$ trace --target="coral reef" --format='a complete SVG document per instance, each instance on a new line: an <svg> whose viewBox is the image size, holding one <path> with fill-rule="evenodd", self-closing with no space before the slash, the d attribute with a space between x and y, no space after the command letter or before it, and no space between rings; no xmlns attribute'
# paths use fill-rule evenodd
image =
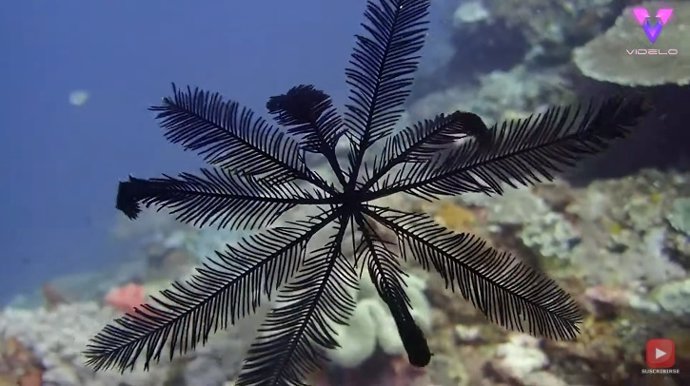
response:
<svg viewBox="0 0 690 386"><path fill-rule="evenodd" d="M29 293L17 294L7 305L13 308L31 309L48 305L60 299L57 303L72 302L86 302L102 300L109 290L133 281L140 281L146 276L147 264L143 259L139 261L127 261L105 265L103 270L95 271L83 271L54 278L48 282L43 284L43 288L39 288Z"/></svg>
<svg viewBox="0 0 690 386"><path fill-rule="evenodd" d="M641 4L649 9L654 10L668 5L674 9L673 21L663 26L663 33L652 47L645 34L632 16L632 6L625 8L612 27L604 33L583 46L574 50L573 59L578 68L585 76L598 80L628 86L654 86L666 84L686 85L690 83L690 42L687 38L687 34L690 29L690 6L688 2L675 1L655 2ZM656 50L669 54L661 55L636 55L628 52L639 48ZM672 49L677 50L678 55L670 55Z"/></svg>
<svg viewBox="0 0 690 386"><path fill-rule="evenodd" d="M485 356L482 375L469 375L489 377L491 381L522 385L551 384L555 385L576 384L609 385L630 384L640 377L640 369L645 366L641 352L643 342L656 336L683 337L690 329L690 282L687 263L689 254L678 246L677 240L687 240L680 218L685 216L685 198L690 196L689 174L643 170L637 174L621 178L597 181L583 187L574 187L558 180L542 189L516 190L508 188L504 196L491 198L491 202L482 194L470 194L455 199L456 205L466 209L449 211L462 219L466 210L481 211L472 224L475 232L490 231L494 236L494 243L521 248L521 255L529 259L529 251L537 256L535 261L552 275L558 277L572 293L577 294L588 315L578 342L566 343L544 341L518 344L508 335L508 342L497 346L491 344L506 333L485 327L475 313L459 306L444 310L443 327L435 326L434 331L451 330L457 345L446 350L476 353L485 347L495 354ZM439 285L430 280L430 301L433 306L442 307L449 303ZM679 377L669 384L685 384L687 378ZM464 221L459 221L457 227L464 231ZM434 208L430 213L437 214L440 208Z"/></svg>
<svg viewBox="0 0 690 386"><path fill-rule="evenodd" d="M91 335L100 329L102 325L116 316L117 311L110 308L102 308L96 302L63 304L58 305L52 310L41 309L31 310L7 308L0 315L0 344L0 348L15 340L27 349L20 362L0 361L0 367L4 362L18 371L28 374L32 372L41 376L42 383L27 383L20 386L160 386L173 384L181 386L219 386L237 375L243 351L247 348L244 337L251 335L250 329L253 329L249 322L235 331L223 333L227 336L197 350L193 355L182 357L171 363L165 361L146 372L140 369L122 374L115 371L96 372L85 366L82 352L86 346ZM2 379L2 368L0 368L0 386Z"/></svg>
<svg viewBox="0 0 690 386"><path fill-rule="evenodd" d="M669 233L666 245L668 249L674 256L676 261L687 270L690 270L690 198L686 197L682 197L676 199L666 217L672 229Z"/></svg>
<svg viewBox="0 0 690 386"><path fill-rule="evenodd" d="M538 111L548 104L561 104L570 102L573 98L573 94L569 89L568 84L560 74L561 69L547 69L531 70L521 64L506 70L494 70L478 77L478 85L459 84L446 89L430 93L415 101L410 109L410 113L413 117L426 116L454 110L472 111L480 115L489 122L493 122L508 119L523 118L527 115L526 111Z"/></svg>
<svg viewBox="0 0 690 386"><path fill-rule="evenodd" d="M569 258L571 254L576 248L581 239L579 234L571 223L567 221L562 214L555 212L548 212L540 216L534 216L534 221L526 222L519 233L519 237L525 246L533 248L543 257Z"/></svg>
<svg viewBox="0 0 690 386"><path fill-rule="evenodd" d="M649 289L667 281L685 277L686 273L682 263L683 256L670 254L669 246L676 233L665 220L675 198L687 191L687 176L674 173L662 173L651 170L645 170L636 175L615 179L598 181L591 184L579 193L579 198L565 210L580 220L580 228L589 235L584 239L591 254L599 252L599 256L604 256L610 266L604 266L592 257L587 260L585 255L578 256L582 261L583 265L597 263L596 267L601 270L598 276L595 268L588 270L592 277L598 277L598 283L606 282L610 284L638 283Z"/></svg>
<svg viewBox="0 0 690 386"><path fill-rule="evenodd" d="M512 189L507 187L506 193L501 197L491 198L491 204L485 195L477 194L469 194L458 198L463 204L486 207L486 225L488 230L496 234L501 233L506 226L514 226L515 236L526 246L532 248L543 257L554 257L560 259L569 259L576 248L580 239L580 235L570 221L562 214L552 210L545 199L528 190L520 189Z"/></svg>
<svg viewBox="0 0 690 386"><path fill-rule="evenodd" d="M563 64L569 61L572 48L597 36L607 28L612 19L616 17L625 2L620 0L581 0L562 2L551 2L539 0L475 0L459 2L453 14L452 21L458 42L480 41L482 45L479 49L463 44L456 44L456 64L461 65L465 71L468 67L487 70L503 69L506 64L510 67L524 61L543 66ZM493 59L480 60L481 66L476 64L474 59L470 64L466 59L470 52L473 58L483 55Z"/></svg>
<svg viewBox="0 0 690 386"><path fill-rule="evenodd" d="M473 231L477 222L477 215L471 210L465 207L456 204L451 201L447 200L438 202L434 207L427 208L427 210L431 212L436 222L445 227L460 233Z"/></svg>
<svg viewBox="0 0 690 386"><path fill-rule="evenodd" d="M684 234L690 237L690 197L682 197L674 200L671 210L666 217L670 224L675 230Z"/></svg>
<svg viewBox="0 0 690 386"><path fill-rule="evenodd" d="M168 246L172 243L165 242L158 244L152 244L146 247L144 252L147 263L146 280L153 280L165 278L178 278L186 273L190 268L199 262L199 257L184 245ZM195 234L201 232L193 232Z"/></svg>
<svg viewBox="0 0 690 386"><path fill-rule="evenodd" d="M313 386L360 386L364 385L371 386L432 386L429 382L429 375L423 368L413 367L405 356L386 356L378 355L369 358L357 367L349 369L335 368L331 368L330 371L323 371L313 374L307 382Z"/></svg>
<svg viewBox="0 0 690 386"><path fill-rule="evenodd" d="M659 287L651 294L651 298L658 303L662 311L666 312L678 317L690 326L690 279L682 280L664 284Z"/></svg>
<svg viewBox="0 0 690 386"><path fill-rule="evenodd" d="M146 298L144 286L134 283L130 283L123 286L112 288L106 295L104 301L106 304L121 312L133 312L134 308L139 306L145 303Z"/></svg>
<svg viewBox="0 0 690 386"><path fill-rule="evenodd" d="M498 345L495 352L495 359L487 363L487 371L489 375L502 381L524 385L545 386L565 386L568 384L553 374L545 371L549 364L549 360L546 353L544 353L540 347L540 343L538 339L525 334L514 334L509 337L509 342Z"/></svg>
<svg viewBox="0 0 690 386"><path fill-rule="evenodd" d="M453 24L456 28L462 26L462 24L475 23L481 21L486 20L490 17L490 13L482 1L477 0L473 1L464 1L458 6L453 14Z"/></svg>
<svg viewBox="0 0 690 386"><path fill-rule="evenodd" d="M650 314L654 317L661 318L659 322L666 323L671 322L677 324L679 323L686 327L690 327L690 277L682 280L673 281L661 285L654 289L651 293L644 295L632 295L628 304L633 308Z"/></svg>
<svg viewBox="0 0 690 386"><path fill-rule="evenodd" d="M27 347L14 337L6 337L0 336L0 386L41 386L43 379L43 370L40 362L27 348Z"/></svg>
<svg viewBox="0 0 690 386"><path fill-rule="evenodd" d="M565 61L569 60L569 51L574 45L588 40L602 32L610 18L615 16L623 1L609 0L580 0L561 2L553 2L537 0L520 1L516 0L484 0L494 19L503 20L509 25L518 27L520 32L529 43L531 48L529 55L532 59L546 64Z"/></svg>
<svg viewBox="0 0 690 386"><path fill-rule="evenodd" d="M465 195L459 199L463 204L486 207L486 227L499 238L514 237L536 254L538 259L546 268L556 270L564 265L563 276L577 274L589 285L606 284L616 286L649 289L668 281L685 277L686 251L671 248L678 244L678 232L671 228L665 218L670 211L675 197L686 189L687 177L646 170L638 175L594 182L583 189L569 188L573 195L569 203L551 203L534 191L508 189L505 195L490 202L483 195ZM548 258L558 258L559 262Z"/></svg>
<svg viewBox="0 0 690 386"><path fill-rule="evenodd" d="M328 353L333 362L329 370L313 381L318 386L377 384L386 386L471 385L564 385L568 384L617 385L633 382L643 365L642 342L651 337L687 333L690 316L690 282L681 262L686 253L677 248L676 239L688 237L682 230L686 199L690 194L687 174L646 170L634 176L595 182L579 189L559 180L534 190L508 189L504 196L488 199L482 195L467 195L430 205L400 196L384 204L428 213L438 222L456 231L493 235L493 242L506 246L510 238L535 255L543 267L562 280L589 313L577 342L555 343L508 332L487 323L480 313L443 287L443 282L415 274L406 280L418 323L427 331L435 357L426 372L420 373L401 365L405 360L396 334L387 334L396 328L368 280L363 281L355 317L349 327L339 326L342 348ZM254 327L249 320L247 329L230 333L189 355L155 367L154 373L94 373L84 368L80 353L88 335L117 312L113 309L92 303L57 301L49 309L6 309L0 316L0 333L6 343L16 341L27 352L19 362L16 355L5 361L11 369L50 386L67 385L222 386L236 377L241 357ZM165 280L142 282L147 294L160 290ZM190 241L198 234L183 236Z"/></svg>
<svg viewBox="0 0 690 386"><path fill-rule="evenodd" d="M461 5L454 15L453 23L456 27L451 35L450 44L454 51L445 68L440 68L439 72L444 72L444 77L454 83L470 83L473 78L494 70L505 71L522 62L530 48L529 43L523 38L519 27L511 25L502 20L495 20L488 14L483 14L481 5L472 7L470 4ZM468 14L463 7L470 8ZM469 56L473 60L466 60Z"/></svg>
<svg viewBox="0 0 690 386"><path fill-rule="evenodd" d="M88 342L89 336L114 316L109 310L100 308L96 303L77 303L66 305L62 305L51 311L41 309L33 311L6 309L0 318L0 330L5 337L14 337L24 344L41 362L43 369L43 385L47 386L92 384L146 386L162 385L165 379L166 367L160 367L147 373L139 371L121 375L117 373L95 373L84 365L81 353Z"/></svg>

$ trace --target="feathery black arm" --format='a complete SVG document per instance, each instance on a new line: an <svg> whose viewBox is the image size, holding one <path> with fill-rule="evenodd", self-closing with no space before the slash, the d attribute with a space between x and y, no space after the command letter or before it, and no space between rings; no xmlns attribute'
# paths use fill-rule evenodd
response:
<svg viewBox="0 0 690 386"><path fill-rule="evenodd" d="M387 140L382 152L383 156L375 162L373 175L368 178L361 190L366 191L376 184L383 176L396 166L408 162L425 162L437 157L441 151L447 151L456 145L456 141L471 136L475 139L482 149L488 149L490 144L490 131L477 115L469 112L457 111L449 115L442 114L431 120L424 120L404 129L399 133Z"/></svg>
<svg viewBox="0 0 690 386"><path fill-rule="evenodd" d="M390 187L384 186L370 195L372 199L402 191L424 197L434 198L438 195L453 195L482 189L499 194L503 193L502 183L513 186L534 184L545 179L552 180L555 173L563 171L564 167L572 167L578 160L606 149L613 140L627 135L650 110L649 102L642 96L610 98L598 104L592 102L586 107L553 107L543 114L534 115L524 120L505 122L499 128L491 129L491 148L486 151L478 151L478 144L473 139L458 147L448 156L424 164L409 164L407 173L402 173Z"/></svg>
<svg viewBox="0 0 690 386"><path fill-rule="evenodd" d="M288 133L302 135L301 147L310 152L322 154L327 160L340 184L344 187L346 182L336 155L336 145L342 133L340 117L332 104L331 98L324 92L316 89L310 85L300 85L290 89L286 94L271 97L267 103L267 108L279 125L288 126Z"/></svg>
<svg viewBox="0 0 690 386"><path fill-rule="evenodd" d="M146 180L130 177L130 180L119 184L116 207L130 218L136 218L141 210L140 204L147 206L156 205L159 209L168 208L178 220L199 227L215 223L219 228L242 229L255 229L270 225L286 211L298 205L311 204L328 204L334 199L313 197L292 182L277 184L248 175L244 176L237 176L221 169L202 169L202 176L183 173L177 178L167 176Z"/></svg>
<svg viewBox="0 0 690 386"><path fill-rule="evenodd" d="M255 311L265 297L270 299L272 292L293 276L304 260L304 251L310 238L338 214L331 213L317 222L290 223L291 227L279 227L267 230L263 233L244 238L235 246L228 245L225 253L217 253L216 259L208 259L192 278L183 283L174 282L171 289L162 291L159 298L152 296L152 302L118 319L114 323L107 326L92 339L85 352L87 364L96 370L117 367L122 373L128 368L133 369L137 358L145 352L144 369L148 368L152 360L159 361L166 344L169 343L169 355L172 360L176 347L182 353L195 348L198 343L205 344L211 332L226 328L237 320Z"/></svg>
<svg viewBox="0 0 690 386"><path fill-rule="evenodd" d="M224 101L220 94L196 89L178 90L173 84L173 97L164 98L162 105L151 107L165 132L165 136L171 143L179 143L187 150L197 151L207 162L239 175L247 175L264 176L274 182L298 179L308 182L332 194L334 190L323 181L310 174L300 154L298 143L286 133L269 125L266 121L257 116L249 109L233 101Z"/></svg>
<svg viewBox="0 0 690 386"><path fill-rule="evenodd" d="M365 255L356 260L366 263L370 277L380 297L388 307L394 320L410 362L413 366L424 367L430 362L431 354L425 336L409 312L410 302L404 289L406 285L404 279L405 273L400 266L398 259L389 248L391 243L381 239L368 221L359 213L355 218L362 234L363 241L357 254Z"/></svg>
<svg viewBox="0 0 690 386"><path fill-rule="evenodd" d="M403 111L402 107L410 92L410 88L418 63L418 52L423 46L430 0L382 0L378 2L369 1L365 13L366 24L362 24L369 36L358 35L355 48L350 61L351 66L346 70L347 82L351 88L350 103L346 107L345 122L354 150L350 162L349 188L356 185L361 164L366 150L374 143L390 133Z"/></svg>
<svg viewBox="0 0 690 386"><path fill-rule="evenodd" d="M553 281L505 252L498 252L480 239L468 234L457 234L438 225L426 215L405 213L373 206L366 210L366 214L395 232L398 237L402 254L408 253L426 269L434 268L453 292L457 290L492 321L508 328L554 339L574 339L579 330L582 315L575 302Z"/></svg>
<svg viewBox="0 0 690 386"><path fill-rule="evenodd" d="M250 348L236 384L240 386L259 385L302 385L301 381L309 373L315 370L325 358L322 349L335 349L338 345L331 324L346 324L356 305L351 289L357 289L357 276L353 266L342 256L340 246L344 238L346 219L341 216L335 233L326 245L312 252L294 278L286 284L278 299L276 308L270 311L265 321L259 329L259 336Z"/></svg>

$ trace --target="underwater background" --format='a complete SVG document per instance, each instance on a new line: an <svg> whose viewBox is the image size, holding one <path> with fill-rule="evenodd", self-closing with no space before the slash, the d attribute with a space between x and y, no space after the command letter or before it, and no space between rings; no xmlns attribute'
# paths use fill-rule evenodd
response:
<svg viewBox="0 0 690 386"><path fill-rule="evenodd" d="M587 314L577 342L554 342L504 330L488 322L474 308L413 265L408 289L419 324L424 328L435 356L425 370L410 369L389 318L359 318L347 332L348 349L330 353L331 367L311 380L315 385L690 385L690 131L690 1L647 2L615 0L434 0L431 9L432 24L404 119L409 122L458 109L477 113L487 122L524 118L551 105L571 104L595 96L641 91L650 96L657 109L631 137L555 181L528 189L509 189L503 197L465 195L430 204L402 195L386 203L392 208L426 212L451 230L479 234L545 272L575 297ZM154 366L149 372L94 372L83 364L82 352L90 337L117 316L169 286L170 280L183 278L216 249L239 238L239 234L187 227L164 214L151 211L132 223L114 209L117 183L130 174L141 177L200 167L200 159L166 142L147 108L169 94L171 82L219 92L263 114L267 96L280 94L296 84L310 83L328 91L340 107L346 99L344 73L365 4L362 0L333 2L311 0L231 2L157 2L7 1L0 12L0 69L4 75L0 120L0 166L3 176L0 290L0 386L73 385L232 385L257 321L247 320L195 352ZM654 337L675 341L675 362L669 374L647 374L646 342ZM642 5L651 11L672 7L674 14L652 46L633 16L631 7ZM372 289L364 286L357 300L385 310ZM674 55L643 55L626 51L651 47Z"/></svg>

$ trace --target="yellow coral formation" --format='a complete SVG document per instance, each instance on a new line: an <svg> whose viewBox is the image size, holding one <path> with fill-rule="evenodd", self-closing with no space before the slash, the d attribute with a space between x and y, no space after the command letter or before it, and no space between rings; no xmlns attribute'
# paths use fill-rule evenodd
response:
<svg viewBox="0 0 690 386"><path fill-rule="evenodd" d="M443 201L436 211L434 217L435 221L449 229L458 232L467 232L472 230L477 221L475 214L471 210L449 201Z"/></svg>
<svg viewBox="0 0 690 386"><path fill-rule="evenodd" d="M662 203L664 198L664 194L660 192L655 192L650 195L650 201L654 204L658 204Z"/></svg>
<svg viewBox="0 0 690 386"><path fill-rule="evenodd" d="M607 229L610 235L620 235L623 231L623 225L616 221L606 221L607 223Z"/></svg>

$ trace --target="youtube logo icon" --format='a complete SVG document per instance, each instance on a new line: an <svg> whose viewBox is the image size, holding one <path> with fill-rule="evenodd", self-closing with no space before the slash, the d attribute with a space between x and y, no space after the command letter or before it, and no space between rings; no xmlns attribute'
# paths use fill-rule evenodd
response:
<svg viewBox="0 0 690 386"><path fill-rule="evenodd" d="M672 368L675 364L675 349L674 342L669 339L651 339L647 341L646 348L646 365L650 368Z"/></svg>

